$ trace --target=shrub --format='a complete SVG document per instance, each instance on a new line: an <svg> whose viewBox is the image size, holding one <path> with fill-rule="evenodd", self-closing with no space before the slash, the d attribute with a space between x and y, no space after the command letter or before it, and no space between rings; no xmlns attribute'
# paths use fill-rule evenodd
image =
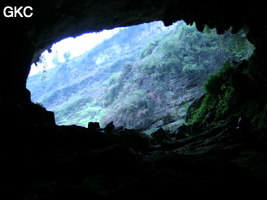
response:
<svg viewBox="0 0 267 200"><path fill-rule="evenodd" d="M219 72L213 75L209 75L211 76L207 79L205 84L203 88L206 93L215 97L222 94L230 85L230 77L231 73L235 70L235 66L231 65L225 65Z"/></svg>
<svg viewBox="0 0 267 200"><path fill-rule="evenodd" d="M207 79L205 84L203 88L205 90L206 94L199 107L194 110L190 110L191 113L193 113L188 121L188 124L192 124L197 121L201 121L203 123L209 123L211 119L215 124L222 119L228 114L232 107L235 97L235 92L230 80L230 74L234 71L236 66L226 65L216 74L211 76Z"/></svg>
<svg viewBox="0 0 267 200"><path fill-rule="evenodd" d="M142 59L145 57L150 55L157 46L159 42L158 40L155 40L148 42L145 48L141 51L140 56L141 60Z"/></svg>

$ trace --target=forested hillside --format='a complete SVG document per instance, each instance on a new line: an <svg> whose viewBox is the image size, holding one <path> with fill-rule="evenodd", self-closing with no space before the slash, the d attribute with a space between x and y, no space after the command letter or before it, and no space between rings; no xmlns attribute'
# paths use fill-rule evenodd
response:
<svg viewBox="0 0 267 200"><path fill-rule="evenodd" d="M216 35L216 30L206 27L203 33L198 32L194 24L190 26L181 21L165 28L162 22L156 22L125 28L111 38L105 41L83 55L72 59L66 54L67 62L61 63L55 59L56 67L28 78L27 87L32 92L32 101L44 106L49 110L55 111L57 125L72 124L87 126L88 121L99 121L102 127L111 121L117 126L121 125L130 128L154 129L161 126L170 129L183 123L188 106L205 92L202 88L207 78L222 68L225 63L240 63L248 58L253 53L254 47L246 39L245 29L234 35L229 30L222 35Z"/></svg>

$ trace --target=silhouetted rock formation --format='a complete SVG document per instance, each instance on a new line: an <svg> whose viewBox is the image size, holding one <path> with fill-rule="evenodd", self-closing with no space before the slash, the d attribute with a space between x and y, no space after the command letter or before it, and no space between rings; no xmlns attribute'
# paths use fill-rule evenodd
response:
<svg viewBox="0 0 267 200"><path fill-rule="evenodd" d="M231 197L260 199L266 192L267 145L266 132L267 107L266 102L267 73L266 58L266 27L267 18L265 6L255 1L244 1L235 4L231 1L182 1L174 0L128 1L120 0L116 1L104 0L98 1L88 0L72 1L68 0L56 1L52 0L40 1L4 1L1 2L1 9L8 5L16 6L28 4L32 4L34 13L33 18L5 18L1 15L1 44L4 50L1 55L2 65L0 83L0 120L1 136L0 145L1 155L0 188L2 199L50 199L115 198L172 198L176 197L197 198L213 198L227 199ZM243 26L247 26L249 30L248 38L257 47L246 68L250 87L253 95L245 96L236 107L240 110L249 112L250 116L249 120L250 126L247 134L240 133L240 137L232 138L227 133L227 120L215 125L211 124L192 136L179 139L174 138L177 146L165 150L160 146L156 148L148 148L144 151L138 151L140 142L145 138L133 130L121 130L126 132L126 143L123 139L116 142L101 132L90 131L86 128L74 126L57 126L43 123L53 121L51 116L43 120L41 116L47 111L35 106L29 106L30 96L25 85L31 62L36 61L41 52L50 47L52 43L69 36L76 36L86 32L98 31L119 26L126 26L156 20L163 20L166 25L181 19L188 23L197 22L197 26L201 30L205 24L221 33L232 26L236 32ZM242 93L242 88L236 84L237 89ZM138 143L127 144L134 141Z"/></svg>
<svg viewBox="0 0 267 200"><path fill-rule="evenodd" d="M115 128L115 124L114 126L113 121L112 121L105 126L105 131L109 132L113 132Z"/></svg>
<svg viewBox="0 0 267 200"><path fill-rule="evenodd" d="M108 137L99 129L89 129L76 126L54 126L31 124L14 124L10 127L7 123L4 128L8 131L3 133L0 148L3 153L1 157L1 176L0 187L2 196L8 194L11 199L19 199L35 197L39 199L78 198L89 198L133 197L144 198L148 196L153 197L172 197L178 193L190 197L212 197L214 192L221 198L225 198L229 195L237 195L241 197L261 195L265 192L261 188L265 186L267 179L265 175L266 167L266 138L261 136L261 132L252 132L248 135L240 132L238 137L234 138L228 135L226 129L229 122L225 122L201 133L175 140L173 133L166 133L162 130L157 131L153 137L159 136L158 141L143 134L141 130L116 130ZM166 138L173 136L171 140L164 140L162 135Z"/></svg>
<svg viewBox="0 0 267 200"><path fill-rule="evenodd" d="M100 129L100 125L99 122L89 122L88 124L88 128L91 129Z"/></svg>

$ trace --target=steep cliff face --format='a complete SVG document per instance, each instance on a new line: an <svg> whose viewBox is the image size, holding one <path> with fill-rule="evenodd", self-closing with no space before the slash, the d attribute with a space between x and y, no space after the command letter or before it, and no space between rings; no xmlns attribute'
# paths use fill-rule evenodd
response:
<svg viewBox="0 0 267 200"><path fill-rule="evenodd" d="M93 120L94 116L88 110L93 107L97 107L99 112L103 104L103 98L102 98L109 88L108 83L115 75L114 74L123 70L124 66L127 62L134 62L139 59L141 50L145 47L148 42L156 38L169 33L174 27L165 27L162 22L155 22L151 23L145 24L141 26L133 26L122 30L110 39L97 46L83 55L72 59L65 63L57 63L58 67L48 70L44 73L39 74L28 78L27 83L27 87L32 93L31 98L33 102L37 102L43 104L48 110L52 110L56 112L57 124L77 124L86 126L89 119ZM94 106L89 104L95 101L99 101L99 103L94 103ZM81 112L85 113L81 117ZM43 80L44 75L46 78Z"/></svg>
<svg viewBox="0 0 267 200"><path fill-rule="evenodd" d="M266 136L267 107L266 103L267 75L266 46L267 18L265 5L257 2L245 0L241 2L208 0L195 2L179 0L78 0L45 1L27 0L2 0L0 3L2 11L4 6L33 5L34 18L5 18L1 14L1 43L3 50L1 55L0 92L1 155L0 188L3 199L82 199L135 198L140 199L149 197L162 199L185 196L191 198L226 199L230 197L259 199L266 194L267 145ZM236 68L231 68L214 76L208 88L209 94L194 105L201 108L198 116L205 115L204 124L196 123L190 126L180 126L175 135L169 135L160 129L152 141L135 130L114 130L113 136L104 134L102 130L89 129L75 126L53 126L45 124L51 120L39 119L47 111L30 102L30 95L25 86L31 62L35 62L42 51L49 48L54 42L69 36L76 36L83 33L159 20L163 20L166 26L180 19L191 25L194 21L201 32L205 24L212 28L216 26L218 33L222 33L232 25L234 33L244 26L249 29L248 38L256 47L254 54L249 60ZM213 124L216 117L223 117L219 123Z"/></svg>
<svg viewBox="0 0 267 200"><path fill-rule="evenodd" d="M82 0L78 2L66 0L55 2L54 1L38 2L32 0L28 1L1 1L1 9L8 5L13 6L27 6L29 5L33 7L33 18L20 17L14 18L6 18L1 15L1 23L2 27L8 27L1 33L2 43L6 51L2 55L2 59L10 63L3 68L3 74L8 75L1 78L1 91L8 91L9 95L15 95L19 100L19 104L25 101L30 102L30 97L29 92L25 88L27 76L29 72L31 62L37 61L40 54L44 49L49 49L52 43L69 36L76 36L85 32L98 31L120 26L126 26L156 20L163 20L165 25L169 25L178 20L183 19L186 23L191 24L195 21L199 30L203 30L205 24L212 28L216 26L218 33L222 33L231 26L233 27L233 32L237 32L241 27L245 26L249 28L248 38L256 47L255 55L249 65L249 69L251 77L258 82L256 88L266 84L265 76L266 72L264 53L264 47L266 42L265 35L265 27L266 17L264 9L260 4L255 4L249 1L245 1L240 4L233 4L229 1L218 2L210 1L200 1L192 5L192 2L163 0L161 1L130 1L126 0L120 1L92 1ZM12 58L16 54L16 59Z"/></svg>
<svg viewBox="0 0 267 200"><path fill-rule="evenodd" d="M83 55L62 63L57 63L57 67L41 74L27 78L28 88L32 93L32 100L42 104L48 109L55 112L57 124L62 125L75 124L85 126L91 121L99 121L103 127L112 120L116 125L131 128L155 129L164 126L169 129L175 129L184 122L184 117L188 106L197 98L203 94L202 86L209 75L217 72L227 60L228 63L235 61L241 62L242 59L248 59L253 50L252 46L241 34L231 35L229 31L221 36L217 35L214 29L206 33L199 33L195 26L186 26L182 20L171 26L165 28L162 22L155 22L126 28ZM238 38L239 42L232 42ZM45 81L41 78L45 76Z"/></svg>

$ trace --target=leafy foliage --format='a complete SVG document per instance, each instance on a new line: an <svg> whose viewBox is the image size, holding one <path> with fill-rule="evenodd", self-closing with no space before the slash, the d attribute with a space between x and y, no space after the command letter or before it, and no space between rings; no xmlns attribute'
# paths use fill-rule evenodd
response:
<svg viewBox="0 0 267 200"><path fill-rule="evenodd" d="M231 34L231 29L224 34L217 35L216 30L206 27L204 32L199 32L194 23L191 27L182 22L178 22L168 29L157 34L147 37L138 35L138 33L147 30L149 25L129 27L78 58L70 59L70 54L66 52L65 58L69 62L60 64L56 76L46 77L54 83L50 85L46 79L46 90L41 93L38 87L33 86L38 93L36 101L56 111L56 119L59 124L75 124L87 126L88 121L99 121L102 126L111 121L115 120L118 125L123 125L129 128L139 128L148 127L156 121L155 117L159 111L166 114L160 119L164 124L171 121L180 120L184 114L176 114L183 112L187 109L189 102L184 102L180 111L169 113L165 110L170 108L170 96L182 97L185 92L184 88L175 85L171 80L176 80L180 77L206 77L210 76L203 88L207 94L199 108L195 111L190 122L197 120L205 120L211 116L219 119L223 117L231 106L231 101L234 91L228 75L234 70L233 62L239 63L243 60L248 60L255 48L245 39L246 31L242 30L236 34ZM55 58L54 63L59 64ZM226 62L225 68L221 69ZM76 69L80 68L81 72Z"/></svg>
<svg viewBox="0 0 267 200"><path fill-rule="evenodd" d="M150 41L149 44L148 42L145 48L141 51L140 56L141 59L152 54L153 51L158 44L160 42L157 40L152 40L154 41Z"/></svg>
<svg viewBox="0 0 267 200"><path fill-rule="evenodd" d="M231 80L231 75L235 70L236 66L232 65L225 65L219 72L211 76L207 79L205 84L203 88L205 90L206 94L202 102L201 103L200 107L193 111L194 114L190 118L189 123L190 124L194 123L195 121L208 122L211 120L215 123L224 118L229 110L233 106L233 102L235 97L235 91L232 85Z"/></svg>
<svg viewBox="0 0 267 200"><path fill-rule="evenodd" d="M151 74L156 73L161 78L168 74L174 75L182 72L187 75L194 73L198 73L202 72L206 73L210 71L215 71L221 68L221 67L226 60L236 60L237 51L231 51L231 47L226 43L230 40L234 40L234 36L230 34L230 31L226 34L222 36L218 36L215 29L209 31L209 34L206 34L198 32L194 24L193 26L182 25L166 36L159 41L158 40L150 42L141 53L141 70L143 74ZM243 49L247 49L247 46L242 45ZM244 59L244 57L238 57L238 59ZM246 39L243 38L242 42Z"/></svg>

